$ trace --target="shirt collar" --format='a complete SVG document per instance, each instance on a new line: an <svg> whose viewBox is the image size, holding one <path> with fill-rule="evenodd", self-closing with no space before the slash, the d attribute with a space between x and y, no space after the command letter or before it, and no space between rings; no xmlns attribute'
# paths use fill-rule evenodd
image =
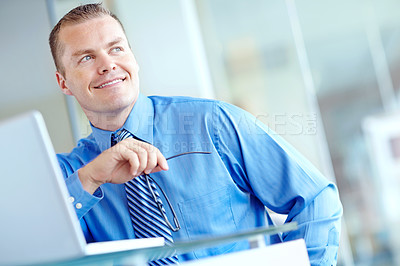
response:
<svg viewBox="0 0 400 266"><path fill-rule="evenodd" d="M138 138L147 142L153 144L153 131L154 111L154 107L152 101L147 97L139 93L138 97L129 115L122 128L124 128L130 132ZM93 135L102 152L103 151L111 147L111 134L119 130L113 131L109 131L100 129L95 127L91 124Z"/></svg>

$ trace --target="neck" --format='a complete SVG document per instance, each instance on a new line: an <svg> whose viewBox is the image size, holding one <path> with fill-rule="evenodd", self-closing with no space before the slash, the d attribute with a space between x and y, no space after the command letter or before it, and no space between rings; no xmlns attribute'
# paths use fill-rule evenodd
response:
<svg viewBox="0 0 400 266"><path fill-rule="evenodd" d="M133 107L134 103L132 105L122 110L117 111L113 112L95 113L95 114L88 112L84 111L89 120L92 124L94 126L97 128L104 130L110 131L114 131L122 127L123 126L131 111Z"/></svg>

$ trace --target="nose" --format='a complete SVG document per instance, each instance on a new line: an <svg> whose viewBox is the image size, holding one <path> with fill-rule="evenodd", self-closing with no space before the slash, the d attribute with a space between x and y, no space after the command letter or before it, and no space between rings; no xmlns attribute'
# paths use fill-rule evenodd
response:
<svg viewBox="0 0 400 266"><path fill-rule="evenodd" d="M107 54L99 57L99 56L97 57L98 69L98 73L101 75L116 69L117 66L112 58Z"/></svg>

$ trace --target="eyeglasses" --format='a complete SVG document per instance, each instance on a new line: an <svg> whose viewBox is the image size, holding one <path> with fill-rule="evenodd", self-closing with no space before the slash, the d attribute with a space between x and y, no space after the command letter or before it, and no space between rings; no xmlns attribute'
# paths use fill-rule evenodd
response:
<svg viewBox="0 0 400 266"><path fill-rule="evenodd" d="M143 174L150 192L160 212L168 227L174 232L176 232L181 228L174 209L171 204L168 197L167 196L163 190L153 178L148 174ZM174 225L174 227L169 221L163 208L162 202L158 199L154 191L150 182L151 180L158 188L162 193L167 202L168 205L173 215ZM194 151L190 152L186 152L171 156L165 159L168 160L185 155L192 154L211 154L211 152L197 151Z"/></svg>

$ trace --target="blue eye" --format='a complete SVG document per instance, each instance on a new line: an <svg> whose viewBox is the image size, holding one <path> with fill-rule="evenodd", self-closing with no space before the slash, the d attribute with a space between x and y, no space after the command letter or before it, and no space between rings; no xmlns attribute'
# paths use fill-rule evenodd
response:
<svg viewBox="0 0 400 266"><path fill-rule="evenodd" d="M118 52L122 51L121 47L116 47L111 50L114 52Z"/></svg>
<svg viewBox="0 0 400 266"><path fill-rule="evenodd" d="M88 55L84 56L81 60L81 62L90 61L88 60L92 59L92 57Z"/></svg>

